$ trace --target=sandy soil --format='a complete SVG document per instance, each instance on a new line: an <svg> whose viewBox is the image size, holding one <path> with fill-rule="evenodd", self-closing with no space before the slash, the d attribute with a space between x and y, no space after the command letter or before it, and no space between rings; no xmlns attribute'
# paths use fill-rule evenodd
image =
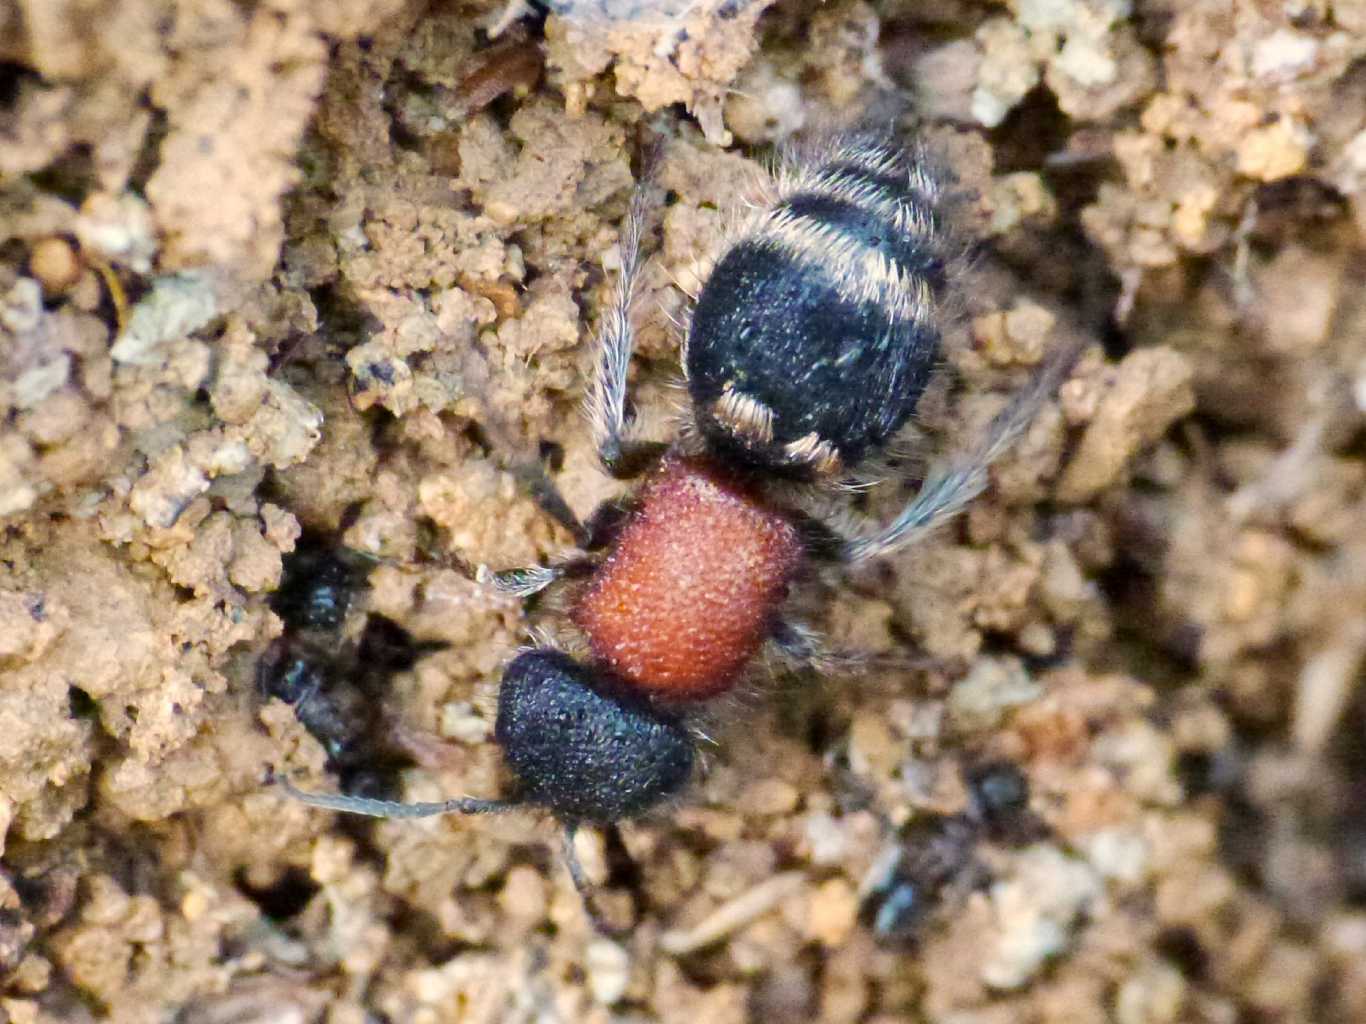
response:
<svg viewBox="0 0 1366 1024"><path fill-rule="evenodd" d="M15 0L0 19L0 1016L28 1022L769 1022L982 1024L1361 1021L1366 1013L1366 291L1366 5L1359 0L1011 0L1007 3L816 0L557 0L548 19L502 3L406 3L402 0ZM706 776L666 812L578 842L620 941L594 936L558 856L555 823L532 816L374 823L310 810L262 784L269 765L316 789L336 786L315 718L261 692L258 665L298 637L273 593L300 573L300 542L359 550L354 600L320 641L346 652L387 619L435 650L381 674L328 663L353 778L418 800L505 787L490 729L500 670L532 627L564 630L552 606L527 609L474 583L470 567L525 565L565 551L572 537L530 498L523 469L539 453L580 515L622 489L599 474L579 410L632 185L648 166L655 185L633 382L645 432L665 438L675 413L679 317L778 142L869 114L899 118L958 179L960 230L977 257L957 287L943 379L918 423L922 453L972 435L1068 330L1095 342L967 517L930 543L856 573L818 579L802 610L841 645L934 656L931 666L828 678L767 673L714 715ZM1031 829L971 843L907 946L879 940L874 893L891 856L968 803L967 770L993 758L1016 763L1029 785ZM859 501L886 516L908 493L896 473Z"/></svg>

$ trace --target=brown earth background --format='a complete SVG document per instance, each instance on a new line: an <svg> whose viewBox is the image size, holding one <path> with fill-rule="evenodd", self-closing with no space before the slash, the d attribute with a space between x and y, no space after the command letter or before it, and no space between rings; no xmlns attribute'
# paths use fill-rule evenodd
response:
<svg viewBox="0 0 1366 1024"><path fill-rule="evenodd" d="M0 12L0 1009L9 1021L230 1022L939 1022L947 1024L1366 1021L1366 346L1366 4L1359 0L1101 0L566 3L542 25L500 5L350 0L11 0ZM494 794L505 784L490 733L499 672L536 619L461 571L545 561L571 542L517 481L519 452L550 452L556 480L580 514L620 489L599 474L578 410L591 364L591 328L610 293L621 217L646 162L654 182L634 384L645 431L664 437L677 404L675 327L776 142L884 109L889 95L959 182L961 231L982 250L955 303L945 380L921 416L926 448L972 433L1031 373L1067 321L1096 341L968 516L928 544L854 574L817 580L809 617L842 645L933 654L937 668L828 679L768 674L714 717L707 771L680 805L578 847L625 939L595 937L557 855L554 824L533 816L370 823L308 809L262 784L269 764L318 789L337 784L290 706L260 695L256 664L282 625L266 603L303 528L377 556L364 606L445 647L390 680L377 729L408 757L404 795ZM1006 757L1024 770L1045 838L981 848L988 884L946 897L913 950L880 947L858 914L861 886L903 828L965 807L964 763ZM895 474L859 501L886 516L908 492Z"/></svg>

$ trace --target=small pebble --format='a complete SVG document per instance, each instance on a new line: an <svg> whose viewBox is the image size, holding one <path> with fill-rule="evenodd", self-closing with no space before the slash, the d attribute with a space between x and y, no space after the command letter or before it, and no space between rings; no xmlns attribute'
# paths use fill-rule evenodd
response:
<svg viewBox="0 0 1366 1024"><path fill-rule="evenodd" d="M616 943L606 939L599 939L589 944L585 952L584 965L590 990L595 1001L600 1005L609 1006L621 1001L627 990L630 978L630 961L627 952Z"/></svg>
<svg viewBox="0 0 1366 1024"><path fill-rule="evenodd" d="M55 236L42 239L35 243L30 253L29 266L31 272L41 285L45 293L50 296L62 294L80 280L83 268L81 259L72 244L64 239Z"/></svg>

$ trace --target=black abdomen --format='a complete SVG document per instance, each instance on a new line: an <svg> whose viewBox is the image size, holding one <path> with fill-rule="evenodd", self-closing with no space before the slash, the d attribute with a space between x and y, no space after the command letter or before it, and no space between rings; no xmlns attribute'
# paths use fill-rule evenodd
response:
<svg viewBox="0 0 1366 1024"><path fill-rule="evenodd" d="M690 326L687 354L688 383L699 424L710 446L728 459L783 475L810 476L834 473L856 464L906 424L931 376L939 351L936 298L944 282L944 262L936 213L937 185L910 157L883 140L855 136L831 148L825 159L789 177L780 199L721 258L702 291Z"/></svg>

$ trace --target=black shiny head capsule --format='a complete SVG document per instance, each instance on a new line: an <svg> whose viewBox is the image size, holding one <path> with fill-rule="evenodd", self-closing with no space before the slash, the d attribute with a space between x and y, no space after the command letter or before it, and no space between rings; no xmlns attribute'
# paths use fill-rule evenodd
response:
<svg viewBox="0 0 1366 1024"><path fill-rule="evenodd" d="M602 677L562 653L547 648L522 653L507 668L501 684L495 733L508 765L520 783L519 799L548 809L567 823L608 824L643 813L682 790L691 776L694 757L693 741L683 725L624 688L617 691L604 684Z"/></svg>
<svg viewBox="0 0 1366 1024"><path fill-rule="evenodd" d="M1050 834L1048 824L1030 810L1030 793L1028 780L1018 766L1005 761L990 761L973 766L967 773L971 804L969 814L993 841L1016 845L1042 840Z"/></svg>
<svg viewBox="0 0 1366 1024"><path fill-rule="evenodd" d="M782 182L779 198L721 258L702 291L691 320L686 351L688 385L700 429L709 447L726 460L779 476L830 477L858 463L871 451L882 447L907 422L930 379L939 354L936 302L946 277L941 228L936 211L942 187L919 160L879 134L845 137Z"/></svg>
<svg viewBox="0 0 1366 1024"><path fill-rule="evenodd" d="M280 586L269 598L270 607L282 620L288 630L334 630L339 629L374 563L313 533L305 533L299 540L294 551L285 558Z"/></svg>
<svg viewBox="0 0 1366 1024"><path fill-rule="evenodd" d="M1008 762L998 761L978 765L968 772L968 781L975 811L988 828L998 827L1027 810L1029 802L1028 782L1018 767Z"/></svg>

